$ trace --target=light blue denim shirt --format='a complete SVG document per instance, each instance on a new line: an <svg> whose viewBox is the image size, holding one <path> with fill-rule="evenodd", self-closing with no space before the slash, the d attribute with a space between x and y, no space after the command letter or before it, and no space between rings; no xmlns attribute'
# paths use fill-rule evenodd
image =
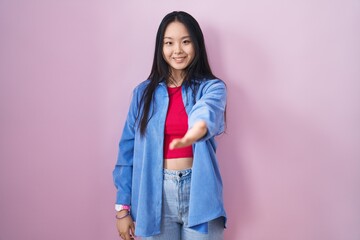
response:
<svg viewBox="0 0 360 240"><path fill-rule="evenodd" d="M157 86L153 98L153 103L150 110L153 114L148 123L145 135L141 137L136 118L141 97L150 80L145 80L134 89L131 104L119 144L117 163L113 172L113 177L117 192L116 204L124 204L131 205L131 215L136 224L135 235L144 237L155 235L160 233L162 202L163 162L163 148L165 120L167 112L169 99L166 85L163 81ZM191 128L198 120L204 120L207 125L207 132L205 136L193 144L193 161L189 207L188 227L197 229L209 221L222 216L226 219L226 215L223 203L223 186L216 156L216 143L214 137L222 133L225 127L224 116L226 101L226 87L223 81L216 79L199 81L199 87L195 97L195 103L191 88L182 87L182 97L188 116L188 127Z"/></svg>

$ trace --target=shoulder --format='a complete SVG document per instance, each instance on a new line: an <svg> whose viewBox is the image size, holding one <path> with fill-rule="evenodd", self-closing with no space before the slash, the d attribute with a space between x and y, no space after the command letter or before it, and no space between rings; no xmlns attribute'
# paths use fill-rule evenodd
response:
<svg viewBox="0 0 360 240"><path fill-rule="evenodd" d="M203 91L201 92L216 91L222 91L226 92L226 85L224 81L220 79L207 79L205 80L197 81L199 84L199 90Z"/></svg>
<svg viewBox="0 0 360 240"><path fill-rule="evenodd" d="M134 94L137 93L141 93L145 90L147 86L150 82L150 80L148 79L143 81L134 88Z"/></svg>
<svg viewBox="0 0 360 240"><path fill-rule="evenodd" d="M226 85L224 81L220 79L217 78L213 79L207 79L195 80L193 81L201 87L206 87L215 86L213 85L217 86L221 86L226 87Z"/></svg>
<svg viewBox="0 0 360 240"><path fill-rule="evenodd" d="M136 86L135 87L133 90L133 97L135 97L135 98L139 99L143 96L144 92L148 85L149 85L150 81L148 78L147 80L145 80L141 82Z"/></svg>
<svg viewBox="0 0 360 240"><path fill-rule="evenodd" d="M159 93L160 91L160 89L166 89L166 85L164 82L156 83L153 82L149 79L147 79L136 86L133 91L133 95L137 96L140 98L142 98L144 95L146 89L150 88L150 91L155 91L152 93ZM165 88L162 87L165 86Z"/></svg>

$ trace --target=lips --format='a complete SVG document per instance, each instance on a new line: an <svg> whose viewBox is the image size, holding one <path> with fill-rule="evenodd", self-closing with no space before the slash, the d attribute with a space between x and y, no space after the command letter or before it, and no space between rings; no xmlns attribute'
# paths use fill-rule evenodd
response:
<svg viewBox="0 0 360 240"><path fill-rule="evenodd" d="M182 63L186 57L173 57L173 60L177 63Z"/></svg>

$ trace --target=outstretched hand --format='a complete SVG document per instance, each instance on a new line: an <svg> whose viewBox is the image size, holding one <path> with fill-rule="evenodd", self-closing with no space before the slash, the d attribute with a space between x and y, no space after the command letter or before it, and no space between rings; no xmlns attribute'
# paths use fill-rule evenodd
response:
<svg viewBox="0 0 360 240"><path fill-rule="evenodd" d="M183 138L179 138L175 139L170 143L169 147L172 151L172 149L186 147L191 145L196 141L202 138L207 132L207 126L205 121L202 120L195 123L192 128L189 129L186 133Z"/></svg>

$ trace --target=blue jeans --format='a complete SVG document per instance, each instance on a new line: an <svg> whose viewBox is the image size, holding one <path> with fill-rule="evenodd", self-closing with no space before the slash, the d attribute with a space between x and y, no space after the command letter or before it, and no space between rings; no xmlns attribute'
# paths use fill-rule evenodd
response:
<svg viewBox="0 0 360 240"><path fill-rule="evenodd" d="M224 224L224 219L221 217L208 222L208 233L202 233L186 227L187 225L190 192L191 174L191 169L177 171L164 169L163 196L161 230L161 234L150 237L143 237L142 240L223 240Z"/></svg>

